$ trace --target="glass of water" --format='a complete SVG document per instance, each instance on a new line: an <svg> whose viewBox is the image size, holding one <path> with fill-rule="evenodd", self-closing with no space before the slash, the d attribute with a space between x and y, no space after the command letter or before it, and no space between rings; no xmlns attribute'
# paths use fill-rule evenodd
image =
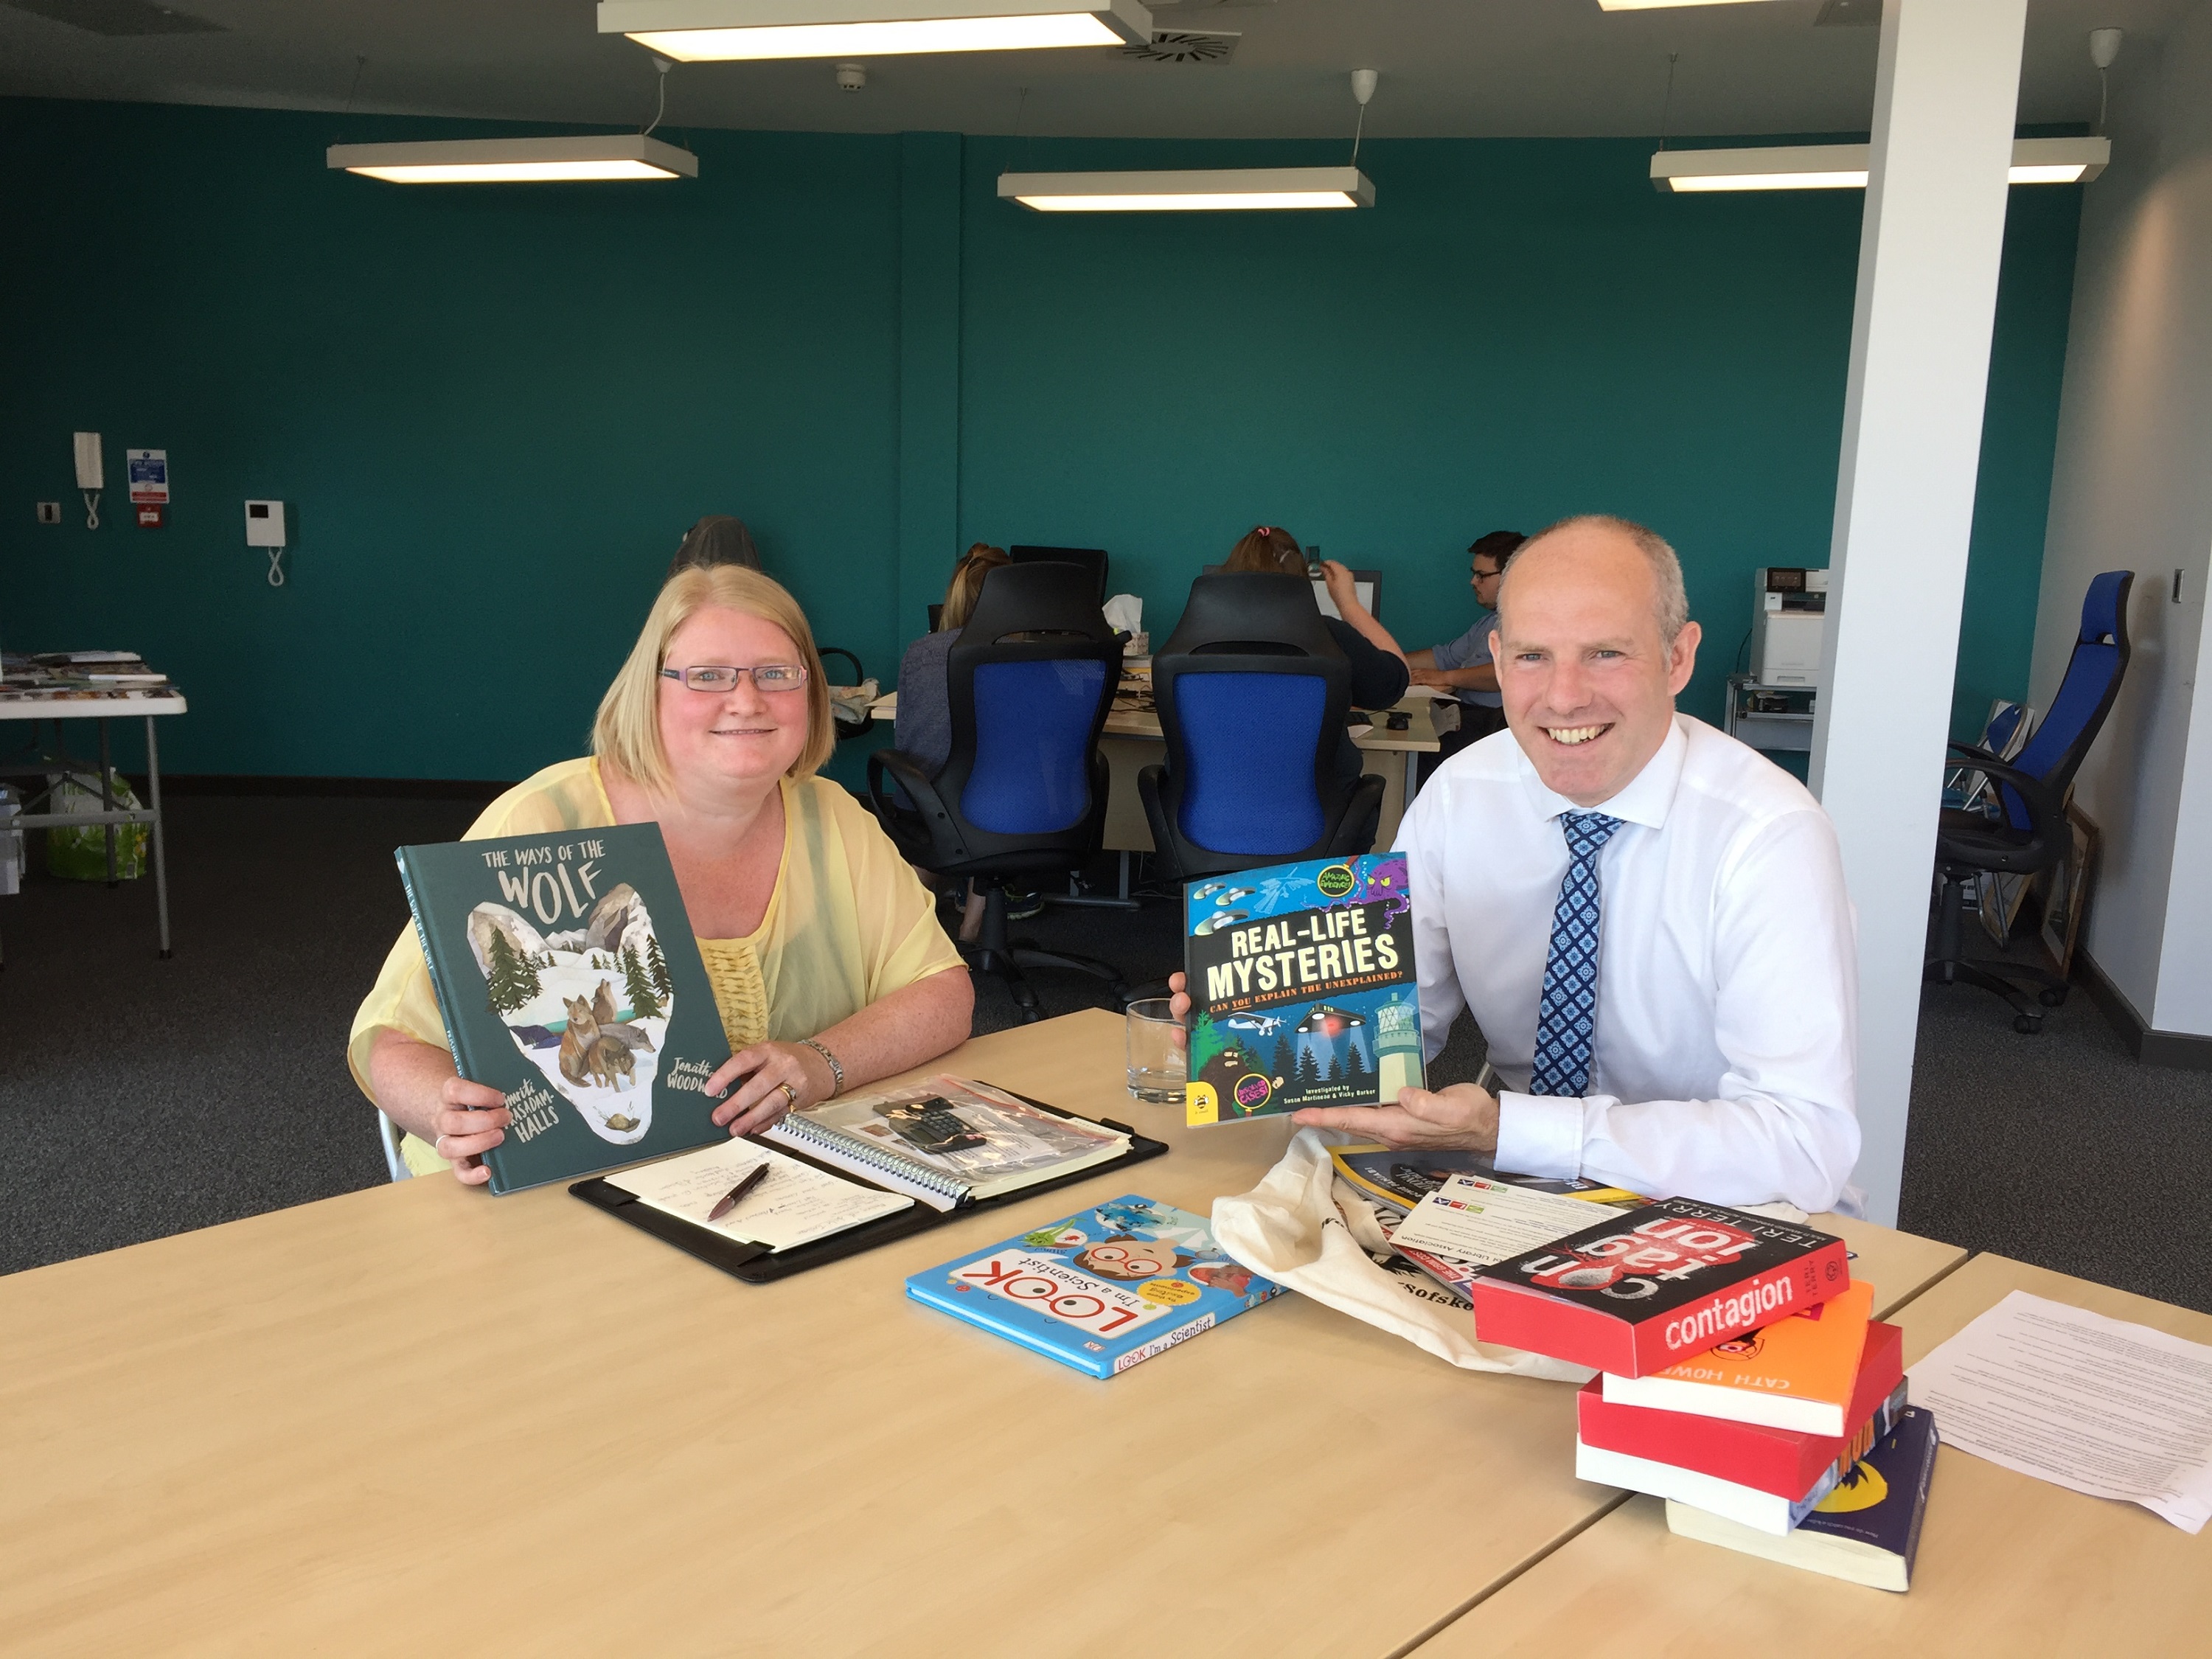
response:
<svg viewBox="0 0 2212 1659"><path fill-rule="evenodd" d="M1148 1103L1181 1105L1185 1098L1187 1041L1183 1027L1174 1017L1170 1000L1165 997L1136 1000L1127 1006L1125 1026L1127 1091L1133 1097Z"/></svg>

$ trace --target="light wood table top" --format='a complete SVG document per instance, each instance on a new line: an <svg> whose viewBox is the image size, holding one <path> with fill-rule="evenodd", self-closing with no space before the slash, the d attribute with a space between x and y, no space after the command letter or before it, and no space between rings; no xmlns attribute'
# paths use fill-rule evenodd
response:
<svg viewBox="0 0 2212 1659"><path fill-rule="evenodd" d="M1945 1447L1940 1450L1911 1591L1899 1595L1867 1589L1669 1534L1660 1499L1638 1495L1417 1650L1419 1659L1556 1654L1708 1659L1716 1651L1799 1656L2081 1654L2172 1655L2203 1651L2212 1632L2212 1529L2193 1537L2138 1505L2085 1497ZM1985 1254L1976 1257L1890 1316L1903 1328L1908 1365L2016 1289L2204 1342L2212 1341L2212 1317ZM1571 1462L1571 1441L1558 1455Z"/></svg>
<svg viewBox="0 0 2212 1659"><path fill-rule="evenodd" d="M442 1178L414 1180L0 1279L0 1646L68 1653L499 1653L1118 1655L1167 1644L1188 1653L1378 1654L1402 1649L1591 1521L1615 1495L1571 1478L1572 1389L1455 1370L1405 1343L1292 1295L1109 1382L1097 1382L903 1298L905 1275L1127 1190L1197 1209L1255 1183L1288 1136L1279 1121L1184 1131L1176 1109L1133 1103L1122 1088L1121 1021L1097 1012L977 1039L945 1064L1170 1140L1172 1154L764 1287L740 1284L550 1188L496 1200ZM1935 1271L1942 1249L1871 1228L1854 1239L1885 1294ZM1416 1505L1433 1518L1418 1550L1392 1540L1392 1521Z"/></svg>

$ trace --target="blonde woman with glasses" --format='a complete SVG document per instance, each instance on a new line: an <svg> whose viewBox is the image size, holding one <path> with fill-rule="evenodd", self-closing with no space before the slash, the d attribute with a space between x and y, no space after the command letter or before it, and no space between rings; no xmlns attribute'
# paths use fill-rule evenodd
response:
<svg viewBox="0 0 2212 1659"><path fill-rule="evenodd" d="M930 896L863 806L816 772L835 745L826 685L807 621L787 592L759 572L732 566L685 570L669 580L597 714L592 756L549 767L495 799L467 833L472 839L647 822L659 825L734 1054L708 1081L709 1096L728 1092L714 1115L734 1134L761 1129L788 1111L941 1055L968 1036L974 995L966 967L935 918ZM499 1091L457 1078L420 947L412 927L401 933L354 1023L348 1057L357 1084L404 1130L407 1162L418 1174L449 1166L464 1183L487 1180L481 1155L502 1141L508 1118Z"/></svg>

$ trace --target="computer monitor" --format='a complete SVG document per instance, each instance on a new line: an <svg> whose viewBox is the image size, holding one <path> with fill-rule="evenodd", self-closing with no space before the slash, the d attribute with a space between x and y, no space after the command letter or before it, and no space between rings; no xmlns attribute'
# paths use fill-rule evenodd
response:
<svg viewBox="0 0 2212 1659"><path fill-rule="evenodd" d="M1352 568L1351 571L1356 596L1359 602L1376 621L1381 622L1380 585L1380 569ZM1328 594L1324 582L1316 577L1312 583L1317 606L1324 616L1341 619L1340 612ZM1205 565L1204 574L1222 574L1225 568L1223 563Z"/></svg>
<svg viewBox="0 0 2212 1659"><path fill-rule="evenodd" d="M1047 562L1073 563L1091 570L1096 577L1098 600L1102 605L1107 596L1108 555L1106 550L1024 544L1014 544L1008 548L1009 560L1013 562Z"/></svg>

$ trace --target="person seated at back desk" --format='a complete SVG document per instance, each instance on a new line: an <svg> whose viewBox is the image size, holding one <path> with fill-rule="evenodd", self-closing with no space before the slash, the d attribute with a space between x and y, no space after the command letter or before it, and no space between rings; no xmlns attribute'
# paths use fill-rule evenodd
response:
<svg viewBox="0 0 2212 1659"><path fill-rule="evenodd" d="M1340 615L1321 619L1349 663L1349 704L1355 709L1386 710L1404 696L1410 682L1406 657L1394 638L1359 602L1351 571L1337 561L1324 561L1320 567L1329 596ZM1222 567L1224 574L1257 572L1307 575L1306 556L1295 538L1280 527L1262 525L1242 537ZM1339 766L1351 776L1364 768L1358 750L1347 736L1340 746Z"/></svg>
<svg viewBox="0 0 2212 1659"><path fill-rule="evenodd" d="M1527 538L1518 532L1496 531L1479 538L1469 548L1471 584L1480 609L1474 624L1460 638L1411 653L1407 659L1413 683L1450 691L1457 705L1459 721L1456 730L1439 731L1440 749L1436 756L1424 758L1423 781L1454 753L1504 727L1504 721L1489 639L1495 626L1498 588L1507 562Z"/></svg>
<svg viewBox="0 0 2212 1659"><path fill-rule="evenodd" d="M909 645L902 656L898 679L898 703L895 723L895 747L915 758L926 774L933 777L951 756L951 738L948 674L951 649L969 621L988 573L1011 562L1005 550L978 541L958 560L947 587L936 629Z"/></svg>
<svg viewBox="0 0 2212 1659"><path fill-rule="evenodd" d="M738 1134L767 1127L787 1112L945 1054L969 1035L974 993L963 962L937 922L927 895L872 817L844 789L817 775L835 744L825 683L805 617L787 591L758 572L727 565L684 570L665 583L630 654L599 706L591 757L548 767L495 799L467 833L470 839L647 822L659 824L733 1056L705 1080L715 1122ZM501 1142L511 1119L499 1090L458 1078L416 933L402 932L355 1021L347 1054L356 1082L407 1133L401 1150L416 1174L451 1165L464 1183L488 1180L481 1156Z"/></svg>
<svg viewBox="0 0 2212 1659"><path fill-rule="evenodd" d="M1749 748L1673 708L1692 672L1698 641L1674 550L1650 530L1595 515L1556 524L1517 552L1501 586L1498 657L1508 727L1448 761L1409 809L1397 842L1408 860L1425 1047L1432 1061L1463 1006L1477 1018L1504 1088L1406 1089L1382 1107L1302 1109L1296 1121L1404 1147L1474 1149L1510 1171L1553 1177L1587 1176L1646 1194L1737 1205L1782 1200L1809 1212L1857 1206L1847 1181L1861 1145L1855 1109L1856 933L1832 822L1801 783Z"/></svg>

